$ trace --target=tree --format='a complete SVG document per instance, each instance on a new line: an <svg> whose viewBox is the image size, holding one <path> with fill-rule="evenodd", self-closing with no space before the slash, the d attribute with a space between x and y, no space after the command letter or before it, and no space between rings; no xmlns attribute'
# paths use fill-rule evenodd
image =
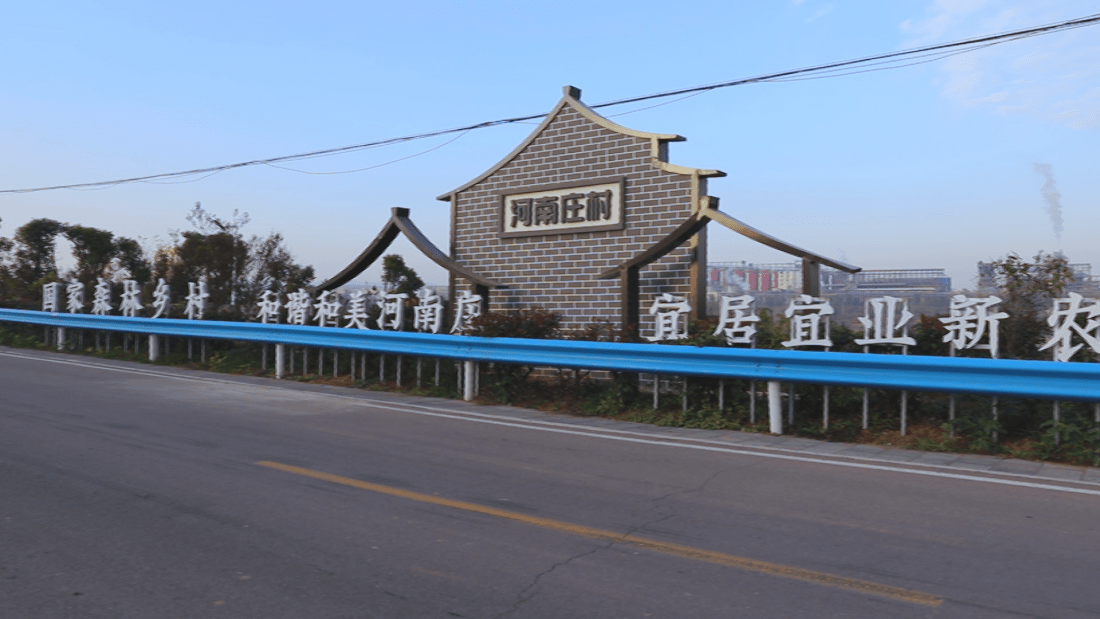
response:
<svg viewBox="0 0 1100 619"><path fill-rule="evenodd" d="M383 271L382 278L386 292L399 294L403 293L411 295L424 286L424 282L412 268L407 266L402 256L398 254L390 254L383 257Z"/></svg>
<svg viewBox="0 0 1100 619"><path fill-rule="evenodd" d="M145 250L138 241L124 237L120 237L115 244L118 267L126 272L128 278L136 281L140 284L145 284L150 282L152 278L152 266L150 262L145 256Z"/></svg>
<svg viewBox="0 0 1100 619"><path fill-rule="evenodd" d="M112 262L117 254L118 250L111 232L95 228L78 225L70 225L65 227L63 232L65 236L72 244L72 250L76 263L74 269L67 275L83 283L88 291L94 286L97 278L108 276Z"/></svg>
<svg viewBox="0 0 1100 619"><path fill-rule="evenodd" d="M171 232L172 242L158 247L149 266L152 278L163 278L170 283L173 299L183 299L188 292L188 283L205 279L211 296L209 302L220 318L246 318L256 313L253 309L264 289L285 292L308 286L314 278L314 268L296 263L281 234L274 232L265 237L253 236L246 241L241 229L249 220L248 213L240 214L235 210L230 218L223 218L208 212L197 202L186 218L195 229L183 232Z"/></svg>
<svg viewBox="0 0 1100 619"><path fill-rule="evenodd" d="M13 300L19 287L13 272L12 255L11 253L14 247L14 242L10 239L0 236L0 304L6 305L10 304Z"/></svg>
<svg viewBox="0 0 1100 619"><path fill-rule="evenodd" d="M14 270L16 278L27 287L34 287L37 282L51 274L56 277L57 271L55 251L55 240L57 235L65 230L66 225L53 219L39 218L30 221L17 229L15 236L16 245Z"/></svg>
<svg viewBox="0 0 1100 619"><path fill-rule="evenodd" d="M1009 314L1009 318L1003 320L1000 325L1001 356L1008 358L1044 358L1038 350L1048 335L1049 329L1046 321L1053 299L1062 295L1073 281L1074 275L1067 259L1059 253L1050 254L1040 251L1030 263L1014 253L991 263L993 270L993 281L997 295L1004 300L998 309Z"/></svg>
<svg viewBox="0 0 1100 619"><path fill-rule="evenodd" d="M240 281L246 271L249 249L239 230L249 221L248 213L239 216L237 210L233 211L232 219L223 219L204 210L198 202L186 218L197 230L178 233L172 257L175 263L173 267L173 294L180 298L186 294L187 282L206 279L210 296L209 303L216 313L221 307L235 305L237 294L241 288Z"/></svg>
<svg viewBox="0 0 1100 619"><path fill-rule="evenodd" d="M258 299L258 295L265 290L272 290L280 292L290 292L309 285L315 277L313 266L303 266L295 262L280 233L272 232L266 237L253 236L249 243L249 258L244 295Z"/></svg>

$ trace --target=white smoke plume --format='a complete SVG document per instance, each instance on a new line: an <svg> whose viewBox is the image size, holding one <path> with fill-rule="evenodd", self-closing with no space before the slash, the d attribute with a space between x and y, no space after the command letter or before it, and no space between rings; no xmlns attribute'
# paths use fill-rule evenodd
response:
<svg viewBox="0 0 1100 619"><path fill-rule="evenodd" d="M1046 209L1049 214L1054 234L1059 243L1061 242L1061 235L1064 228L1063 222L1062 207L1060 201L1061 195L1057 188L1054 177L1052 165L1047 163L1033 163L1034 171L1046 179L1041 191L1047 203Z"/></svg>

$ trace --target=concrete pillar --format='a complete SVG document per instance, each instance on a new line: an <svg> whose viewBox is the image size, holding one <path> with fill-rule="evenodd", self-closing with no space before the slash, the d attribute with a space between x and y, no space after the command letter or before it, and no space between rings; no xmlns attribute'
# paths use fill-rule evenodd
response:
<svg viewBox="0 0 1100 619"><path fill-rule="evenodd" d="M476 363L470 360L464 361L464 401L472 401L476 395L475 377L476 369Z"/></svg>
<svg viewBox="0 0 1100 619"><path fill-rule="evenodd" d="M770 433L782 435L783 431L781 385L779 381L768 381L768 402L770 426Z"/></svg>

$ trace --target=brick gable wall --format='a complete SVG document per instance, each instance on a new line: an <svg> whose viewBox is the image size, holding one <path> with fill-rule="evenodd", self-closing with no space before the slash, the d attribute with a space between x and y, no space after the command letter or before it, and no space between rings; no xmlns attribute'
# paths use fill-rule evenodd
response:
<svg viewBox="0 0 1100 619"><path fill-rule="evenodd" d="M581 328L595 320L621 322L619 280L596 280L595 276L635 256L671 232L691 214L691 176L663 171L652 163L651 139L623 135L594 123L567 104L526 148L492 175L454 195L452 257L476 272L509 286L490 291L490 311L543 307L566 316L562 326L567 329ZM534 187L625 176L625 225L623 230L570 233L499 239L501 196ZM667 292L688 298L691 290L690 269L693 251L685 245L639 271L642 334L651 333L651 320L647 310L656 295ZM456 291L473 290L467 281L457 280Z"/></svg>

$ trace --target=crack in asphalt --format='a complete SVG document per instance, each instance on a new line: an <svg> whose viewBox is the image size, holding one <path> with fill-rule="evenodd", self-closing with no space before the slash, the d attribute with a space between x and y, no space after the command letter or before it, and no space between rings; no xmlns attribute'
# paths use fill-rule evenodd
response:
<svg viewBox="0 0 1100 619"><path fill-rule="evenodd" d="M554 564L534 577L531 582L518 593L516 602L508 609L496 615L493 619L499 619L517 612L521 606L540 593L538 586L542 578L567 565L573 561L613 547L640 531L671 518L675 515L672 506L659 504L674 497L704 491L707 485L725 471L720 469L699 484L698 487L675 491L650 500L650 506L642 512L667 508L668 512L632 528L622 535L621 541L617 540L610 541L596 548L580 553Z"/></svg>

